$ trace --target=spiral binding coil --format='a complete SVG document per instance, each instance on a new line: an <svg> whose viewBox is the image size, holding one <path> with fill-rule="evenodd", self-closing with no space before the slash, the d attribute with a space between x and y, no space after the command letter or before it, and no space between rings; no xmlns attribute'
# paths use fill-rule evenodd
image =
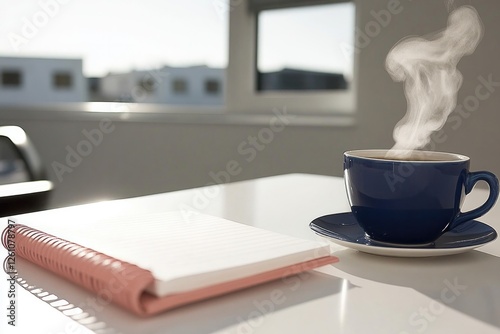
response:
<svg viewBox="0 0 500 334"><path fill-rule="evenodd" d="M145 311L140 301L141 296L154 279L150 272L137 266L114 258L85 247L54 236L24 225L16 224L14 228L16 244L16 254L37 265L47 269L97 294L97 297L108 302L113 302L143 316ZM2 235L2 243L6 246L5 229Z"/></svg>

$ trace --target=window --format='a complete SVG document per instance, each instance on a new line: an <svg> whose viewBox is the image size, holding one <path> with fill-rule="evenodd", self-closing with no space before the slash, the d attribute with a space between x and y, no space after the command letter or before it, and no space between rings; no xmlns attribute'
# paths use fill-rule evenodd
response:
<svg viewBox="0 0 500 334"><path fill-rule="evenodd" d="M326 115L352 115L355 108L356 84L356 53L345 53L339 44L354 45L355 6L351 0L200 0L168 1L152 0L146 4L141 0L80 1L68 3L56 0L49 7L37 0L25 0L22 6L10 6L7 0L0 0L0 19L5 38L0 39L0 68L14 68L19 70L18 77L2 77L3 85L19 86L29 78L30 83L17 92L5 90L0 103L51 102L111 102L122 101L138 103L186 105L239 114L271 113L274 108L286 107L289 114ZM63 67L67 72L51 77ZM53 85L46 85L47 78L52 79ZM25 99L16 93L27 94ZM100 107L106 104L92 104Z"/></svg>
<svg viewBox="0 0 500 334"><path fill-rule="evenodd" d="M172 91L177 94L183 94L187 93L188 87L186 80L178 78L176 79L174 79L172 83Z"/></svg>
<svg viewBox="0 0 500 334"><path fill-rule="evenodd" d="M55 72L53 76L53 87L56 89L70 89L72 86L72 77L71 73L65 72Z"/></svg>
<svg viewBox="0 0 500 334"><path fill-rule="evenodd" d="M100 79L98 78L88 78L88 87L90 94L98 94L100 91Z"/></svg>
<svg viewBox="0 0 500 334"><path fill-rule="evenodd" d="M187 94L188 90L197 87L203 88L206 68L219 70L225 72L227 61L228 12L219 6L215 6L215 1L200 0L166 1L117 0L101 1L97 0L73 1L24 0L22 6L12 6L9 0L0 0L0 29L4 38L0 38L0 69L5 67L21 69L26 78L30 78L30 86L21 92L7 92L0 97L0 104L49 102L126 101L137 103L180 104L181 100L173 98L170 72L180 69L187 82L174 84L175 94L185 94L185 104L205 106L207 101ZM19 86L22 82L20 75L5 74L2 78L4 85ZM62 61L74 60L67 73L60 73ZM27 94L23 100L17 93Z"/></svg>
<svg viewBox="0 0 500 334"><path fill-rule="evenodd" d="M286 107L289 113L304 115L352 115L355 109L356 95L356 53L344 51L354 44L355 22L355 7L353 1L334 0L248 0L248 4L232 7L230 13L229 60L226 87L226 102L228 109L240 113L269 113L276 107ZM245 43L241 43L244 37Z"/></svg>
<svg viewBox="0 0 500 334"><path fill-rule="evenodd" d="M205 81L205 91L207 94L211 94L215 95L220 93L220 82L217 80L213 79L209 79Z"/></svg>
<svg viewBox="0 0 500 334"><path fill-rule="evenodd" d="M143 78L143 79L139 81L138 85L144 92L149 93L153 93L156 89L156 82L152 79L154 78Z"/></svg>
<svg viewBox="0 0 500 334"><path fill-rule="evenodd" d="M343 43L353 45L354 9L352 3L341 3L292 8L264 10L258 13L257 22L257 90L261 91L272 90L324 90L347 89L349 80L352 76L352 58L341 51Z"/></svg>
<svg viewBox="0 0 500 334"><path fill-rule="evenodd" d="M7 87L20 87L22 83L22 76L20 71L18 70L5 70L3 71L2 72L2 86Z"/></svg>

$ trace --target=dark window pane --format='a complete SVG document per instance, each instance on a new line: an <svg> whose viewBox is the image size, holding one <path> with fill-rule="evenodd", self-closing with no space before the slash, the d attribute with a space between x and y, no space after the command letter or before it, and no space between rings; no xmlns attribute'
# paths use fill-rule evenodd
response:
<svg viewBox="0 0 500 334"><path fill-rule="evenodd" d="M17 87L21 86L22 80L21 72L17 70L6 70L2 71L2 84L3 86L12 87Z"/></svg>
<svg viewBox="0 0 500 334"><path fill-rule="evenodd" d="M138 86L142 88L142 90L148 93L151 93L155 91L156 89L157 83L151 78L146 78L139 81Z"/></svg>
<svg viewBox="0 0 500 334"><path fill-rule="evenodd" d="M209 94L218 94L220 91L220 83L218 80L212 79L210 79L205 81L205 92Z"/></svg>
<svg viewBox="0 0 500 334"><path fill-rule="evenodd" d="M181 93L186 93L188 89L186 80L182 79L174 79L172 83L172 88L174 93L183 94Z"/></svg>
<svg viewBox="0 0 500 334"><path fill-rule="evenodd" d="M66 72L58 72L53 75L53 86L57 89L67 89L72 87L72 77L70 73Z"/></svg>

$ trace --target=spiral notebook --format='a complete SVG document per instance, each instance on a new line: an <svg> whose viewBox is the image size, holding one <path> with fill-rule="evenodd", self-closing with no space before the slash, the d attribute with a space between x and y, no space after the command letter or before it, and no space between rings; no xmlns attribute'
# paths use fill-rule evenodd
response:
<svg viewBox="0 0 500 334"><path fill-rule="evenodd" d="M212 216L197 214L186 220L181 212L160 212L144 214L121 214L110 212L97 214L91 210L76 215L70 210L59 209L20 216L9 220L11 229L5 229L2 239L5 248L9 247L8 235L15 234L15 255L24 258L97 294L138 315L147 316L187 304L316 268L337 261L327 244L295 238Z"/></svg>

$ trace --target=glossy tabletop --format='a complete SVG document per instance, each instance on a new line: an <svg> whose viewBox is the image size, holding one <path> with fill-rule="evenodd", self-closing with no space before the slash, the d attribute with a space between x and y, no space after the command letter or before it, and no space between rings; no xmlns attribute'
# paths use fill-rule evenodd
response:
<svg viewBox="0 0 500 334"><path fill-rule="evenodd" d="M500 242L498 239L477 249L462 254L419 258L400 258L367 254L331 243L340 262L306 273L173 310L152 318L142 319L109 304L100 302L91 294L31 264L20 261L28 288L17 287L18 316L15 328L7 325L6 317L2 314L1 333L230 333L239 334L262 333L469 333L500 333ZM291 174L223 185L216 185L138 198L126 201L119 200L35 213L42 219L48 219L62 210L70 210L77 216L79 212L91 210L97 214L107 214L114 211L146 212L172 210L183 210L186 215L205 213L306 239L325 240L310 230L309 223L319 216L349 211L342 178L302 174ZM78 316L62 312L51 306L55 297L80 307L87 315L84 321L78 321ZM486 198L487 190L475 189L467 198L463 210L477 206ZM497 204L487 215L478 219L500 231L500 208ZM5 310L8 290L2 278L0 301L1 309Z"/></svg>

